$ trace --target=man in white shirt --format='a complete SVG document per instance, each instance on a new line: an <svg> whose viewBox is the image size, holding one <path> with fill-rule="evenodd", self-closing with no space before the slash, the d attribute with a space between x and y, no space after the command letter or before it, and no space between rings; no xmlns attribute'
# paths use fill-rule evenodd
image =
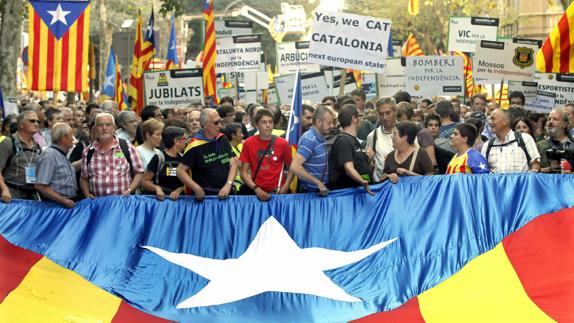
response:
<svg viewBox="0 0 574 323"><path fill-rule="evenodd" d="M525 172L529 171L537 173L540 169L540 156L534 140L528 133L516 133L511 130L512 117L508 110L497 109L492 112L490 123L494 137L487 142L483 147L481 153L487 160L492 173Z"/></svg>
<svg viewBox="0 0 574 323"><path fill-rule="evenodd" d="M379 126L374 129L367 137L366 149L372 150L375 167L373 178L374 182L378 182L382 177L386 155L394 150L392 142L392 131L396 124L396 102L394 98L389 97L387 98L382 98L376 102L376 108L379 118Z"/></svg>

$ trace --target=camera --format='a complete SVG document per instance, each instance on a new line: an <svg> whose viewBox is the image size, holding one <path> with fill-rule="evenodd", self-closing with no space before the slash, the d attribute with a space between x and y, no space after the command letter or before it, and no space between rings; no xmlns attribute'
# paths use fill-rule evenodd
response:
<svg viewBox="0 0 574 323"><path fill-rule="evenodd" d="M551 148L545 151L546 155L549 160L559 161L563 159L567 160L570 164L574 164L574 147L568 147L568 148L561 150L562 149Z"/></svg>

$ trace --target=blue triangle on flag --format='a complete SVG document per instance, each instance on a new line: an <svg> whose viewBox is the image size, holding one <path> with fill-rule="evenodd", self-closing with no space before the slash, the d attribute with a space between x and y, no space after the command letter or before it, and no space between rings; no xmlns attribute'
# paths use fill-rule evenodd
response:
<svg viewBox="0 0 574 323"><path fill-rule="evenodd" d="M36 0L30 2L36 12L57 40L61 39L68 30L76 21L90 3L91 2L88 0L64 1L52 0Z"/></svg>

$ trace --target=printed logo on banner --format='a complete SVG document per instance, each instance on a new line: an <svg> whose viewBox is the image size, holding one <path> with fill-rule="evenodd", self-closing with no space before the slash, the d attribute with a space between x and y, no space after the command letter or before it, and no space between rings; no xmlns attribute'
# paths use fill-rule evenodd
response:
<svg viewBox="0 0 574 323"><path fill-rule="evenodd" d="M534 57L534 51L532 48L524 47L519 47L515 49L515 54L513 58L513 63L517 66L523 69L532 66L534 62L533 55Z"/></svg>
<svg viewBox="0 0 574 323"><path fill-rule="evenodd" d="M160 72L158 78L157 86L169 86L169 84L167 80L167 77L165 72Z"/></svg>

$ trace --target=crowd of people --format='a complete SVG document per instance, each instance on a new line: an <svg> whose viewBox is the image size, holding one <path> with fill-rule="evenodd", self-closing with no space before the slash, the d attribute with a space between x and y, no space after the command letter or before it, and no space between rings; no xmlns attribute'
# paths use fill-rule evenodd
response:
<svg viewBox="0 0 574 323"><path fill-rule="evenodd" d="M8 204L14 199L53 201L71 209L79 199L113 195L145 194L176 200L182 195L193 195L198 202L209 194L224 199L231 195L256 195L259 200L266 201L274 194L314 192L321 196L329 195L329 190L362 186L368 194L373 194L369 186L387 180L397 184L402 176L423 176L462 173L473 174L518 172L571 173L574 153L574 102L554 109L548 114L533 113L524 109L525 97L521 92L509 93L509 108L503 109L480 93L465 101L437 97L414 103L409 93L399 92L393 96L367 100L363 91L359 89L341 97L325 97L320 104L304 104L300 120L302 132L295 155L285 137L291 107L236 102L230 97L222 98L217 106L207 107L197 104L174 109L162 109L151 105L144 107L140 116L131 111L118 111L116 102L111 101L95 104L54 105L51 101L37 101L29 97L19 99L19 113L6 116L2 121L0 140L0 182L1 200Z"/></svg>

